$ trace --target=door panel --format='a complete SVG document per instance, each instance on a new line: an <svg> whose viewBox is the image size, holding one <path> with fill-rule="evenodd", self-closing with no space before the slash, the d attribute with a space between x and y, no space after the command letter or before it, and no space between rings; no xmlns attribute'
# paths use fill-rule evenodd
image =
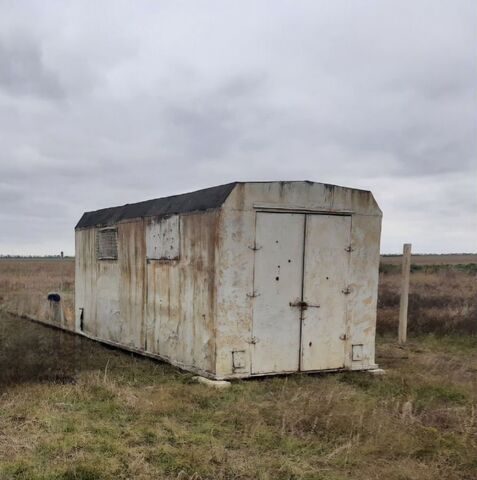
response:
<svg viewBox="0 0 477 480"><path fill-rule="evenodd" d="M343 291L347 286L349 254L346 249L350 246L351 216L338 216L309 214L306 221L303 294L303 301L311 305L319 305L319 307L310 307L303 311L301 351L301 371L339 368L343 367L345 358L346 310L346 304L347 298Z"/></svg>
<svg viewBox="0 0 477 480"><path fill-rule="evenodd" d="M290 306L290 302L295 302L301 300L303 272L304 214L272 213L258 212L256 220L256 242L254 280L253 333L255 343L252 350L252 373L292 372L299 370L300 330L300 310Z"/></svg>

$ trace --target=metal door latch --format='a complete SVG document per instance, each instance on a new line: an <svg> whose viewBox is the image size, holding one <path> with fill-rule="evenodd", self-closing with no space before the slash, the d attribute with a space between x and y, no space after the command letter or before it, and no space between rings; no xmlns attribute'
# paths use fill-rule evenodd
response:
<svg viewBox="0 0 477 480"><path fill-rule="evenodd" d="M345 250L345 251L349 253L353 251L354 251L354 247L353 249L351 245L350 245L346 247Z"/></svg>
<svg viewBox="0 0 477 480"><path fill-rule="evenodd" d="M346 288L342 290L342 293L346 295L350 294L352 291L350 287L346 287Z"/></svg>
<svg viewBox="0 0 477 480"><path fill-rule="evenodd" d="M305 301L298 301L294 302L289 302L289 305L292 307L298 307L302 309L302 310L306 310L308 308L320 308L320 305L315 305L309 304Z"/></svg>

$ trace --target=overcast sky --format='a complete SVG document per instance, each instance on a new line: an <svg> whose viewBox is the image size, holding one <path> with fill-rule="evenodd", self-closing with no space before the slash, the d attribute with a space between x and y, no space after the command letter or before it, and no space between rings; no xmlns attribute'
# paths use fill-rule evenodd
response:
<svg viewBox="0 0 477 480"><path fill-rule="evenodd" d="M450 0L246 1L51 1L0 1L0 254L74 253L74 226L83 211L184 192L235 180L311 180L372 190L384 213L382 252L400 252L403 242L412 242L415 252L477 252L477 1Z"/></svg>

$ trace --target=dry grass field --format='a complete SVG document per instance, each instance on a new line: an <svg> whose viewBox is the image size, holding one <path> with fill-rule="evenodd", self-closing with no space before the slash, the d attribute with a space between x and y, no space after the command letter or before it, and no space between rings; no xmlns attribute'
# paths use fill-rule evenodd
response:
<svg viewBox="0 0 477 480"><path fill-rule="evenodd" d="M411 334L429 333L434 334L440 334L477 335L477 269L477 265L463 265L459 264L454 266L436 266L428 265L422 268L412 267L410 284L408 329ZM383 334L396 332L398 327L398 318L400 278L399 268L387 272L386 265L382 265L380 277L378 309L378 332Z"/></svg>
<svg viewBox="0 0 477 480"><path fill-rule="evenodd" d="M191 382L191 375L159 362L142 358L10 315L0 315L0 479L66 480L121 479L331 479L452 480L477 478L477 286L474 267L415 269L411 276L410 321L410 341L404 349L395 345L399 279L398 270L383 265L380 280L378 323L378 363L388 372L380 378L357 372L322 375L300 375L235 382L228 391L216 391ZM58 281L73 281L71 260L21 261L16 268L14 260L0 260L0 306L17 304L10 297L57 289ZM69 269L70 277L57 272Z"/></svg>
<svg viewBox="0 0 477 480"><path fill-rule="evenodd" d="M0 258L0 309L26 317L44 319L46 306L45 298L50 291L61 291L66 309L72 313L74 293L74 258L61 259L57 258Z"/></svg>

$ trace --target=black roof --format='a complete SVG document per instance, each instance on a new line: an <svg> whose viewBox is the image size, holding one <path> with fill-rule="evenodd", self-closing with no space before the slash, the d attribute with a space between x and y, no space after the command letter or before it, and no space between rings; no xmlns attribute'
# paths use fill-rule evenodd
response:
<svg viewBox="0 0 477 480"><path fill-rule="evenodd" d="M111 225L123 220L130 219L153 216L161 217L176 214L197 211L202 211L220 207L226 199L235 186L237 182L233 182L188 193L155 199L132 204L102 209L84 213L75 228L80 228Z"/></svg>

